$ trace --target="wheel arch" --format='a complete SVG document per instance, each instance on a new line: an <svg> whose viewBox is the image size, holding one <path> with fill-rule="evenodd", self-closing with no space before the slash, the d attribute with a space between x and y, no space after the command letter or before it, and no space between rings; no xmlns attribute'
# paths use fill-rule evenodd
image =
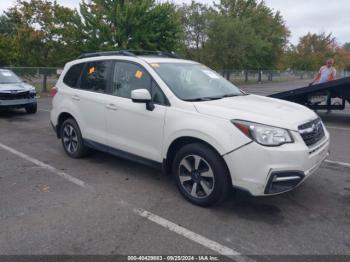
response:
<svg viewBox="0 0 350 262"><path fill-rule="evenodd" d="M222 155L218 149L214 146L208 142L200 138L198 138L190 136L182 136L173 140L170 144L166 152L166 157L164 165L165 170L166 174L171 174L171 171L174 159L176 154L183 146L194 143L199 143L203 144L207 146L217 153L220 157ZM225 160L222 157L222 160L224 164L226 169L229 170ZM229 176L230 178L231 180L231 176Z"/></svg>
<svg viewBox="0 0 350 262"><path fill-rule="evenodd" d="M75 119L73 120L77 121L75 117L70 113L66 112L61 112L58 117L58 119L56 129L57 138L61 138L60 130L61 128L62 123L66 120L70 118Z"/></svg>

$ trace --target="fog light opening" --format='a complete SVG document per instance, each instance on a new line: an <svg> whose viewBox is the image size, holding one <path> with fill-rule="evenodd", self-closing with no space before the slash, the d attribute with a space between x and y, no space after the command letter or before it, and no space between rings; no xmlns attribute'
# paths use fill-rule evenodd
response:
<svg viewBox="0 0 350 262"><path fill-rule="evenodd" d="M272 194L281 193L287 191L288 191L294 188L302 181L304 177L304 173L299 171L292 171L284 172L286 171L282 172L276 172L272 173L268 182L265 190L265 194Z"/></svg>

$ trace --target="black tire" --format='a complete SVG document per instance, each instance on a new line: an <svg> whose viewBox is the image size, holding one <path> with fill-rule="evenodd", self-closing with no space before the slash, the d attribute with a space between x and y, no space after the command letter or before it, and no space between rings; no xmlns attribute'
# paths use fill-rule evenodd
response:
<svg viewBox="0 0 350 262"><path fill-rule="evenodd" d="M28 114L35 114L37 111L37 103L34 103L30 105L25 107L25 109Z"/></svg>
<svg viewBox="0 0 350 262"><path fill-rule="evenodd" d="M180 192L187 200L196 205L203 206L210 206L224 201L232 189L232 185L227 167L222 157L212 148L202 143L193 143L185 146L178 151L173 162L172 169L172 173L176 181L177 186ZM194 190L194 183L198 183L197 184ZM192 168L191 173L187 170ZM196 163L199 163L195 169Z"/></svg>
<svg viewBox="0 0 350 262"><path fill-rule="evenodd" d="M69 118L62 123L60 130L60 135L63 147L68 156L72 157L73 158L81 158L87 155L88 151L87 147L84 145L83 140L80 129L77 123L73 118Z"/></svg>

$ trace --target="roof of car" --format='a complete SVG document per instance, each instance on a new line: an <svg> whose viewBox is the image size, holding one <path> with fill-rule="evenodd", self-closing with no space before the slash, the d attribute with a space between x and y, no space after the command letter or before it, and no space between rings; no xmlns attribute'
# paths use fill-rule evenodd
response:
<svg viewBox="0 0 350 262"><path fill-rule="evenodd" d="M109 51L90 53L84 53L79 56L78 59L79 60L83 59L87 61L99 60L108 59L116 59L121 58L124 60L129 60L126 58L131 58L130 60L138 59L142 59L144 61L148 63L197 63L189 60L182 59L177 55L173 52L151 51L144 51L122 50L119 51Z"/></svg>
<svg viewBox="0 0 350 262"><path fill-rule="evenodd" d="M143 60L148 63L152 64L153 63L196 63L196 62L189 60L174 58L161 57L143 56L141 56L137 57Z"/></svg>
<svg viewBox="0 0 350 262"><path fill-rule="evenodd" d="M79 58L76 60L70 61L74 64L78 63L79 61L84 62L89 62L99 60L103 60L118 59L126 61L137 61L137 59L140 59L149 64L166 63L172 63L193 64L197 64L197 62L190 60L181 59L173 58L162 57L142 56L128 57L124 56L114 55L113 56L109 55L110 56L100 56L84 58Z"/></svg>

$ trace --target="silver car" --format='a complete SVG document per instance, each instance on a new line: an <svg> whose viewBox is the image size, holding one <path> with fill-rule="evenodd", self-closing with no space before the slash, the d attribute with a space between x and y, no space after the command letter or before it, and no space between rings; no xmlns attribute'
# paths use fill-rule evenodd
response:
<svg viewBox="0 0 350 262"><path fill-rule="evenodd" d="M0 69L0 109L9 109L24 108L28 114L33 114L37 112L37 105L36 92L34 87L21 80L13 71L5 69Z"/></svg>

